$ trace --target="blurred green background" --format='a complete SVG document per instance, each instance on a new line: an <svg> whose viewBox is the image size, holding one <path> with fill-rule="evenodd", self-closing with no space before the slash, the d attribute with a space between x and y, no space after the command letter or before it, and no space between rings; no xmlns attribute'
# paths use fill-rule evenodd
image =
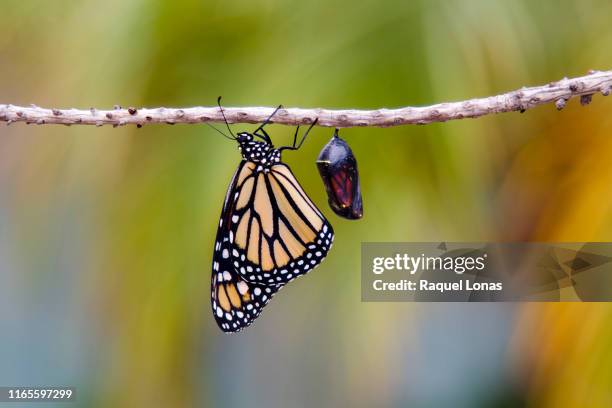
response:
<svg viewBox="0 0 612 408"><path fill-rule="evenodd" d="M339 219L328 209L315 166L316 155L332 134L330 129L316 128L302 150L284 155L308 193L331 220L337 233L334 249L317 271L283 289L251 328L237 335L222 335L210 314L209 299L212 245L224 194L239 157L236 146L202 125L156 126L111 128L15 125L0 128L0 385L72 385L78 388L78 401L68 406L165 407L306 407L321 406L386 407L612 407L612 306L605 304L451 304L361 303L359 245L365 241L612 241L612 100L597 96L588 108L574 100L560 113L551 104L528 111L418 127L347 129L342 132L359 160L366 217L357 223ZM477 97L612 68L612 4L608 1L253 1L35 1L3 0L0 15L0 103L29 104L51 107L173 106L213 105L220 94L227 106L275 106L371 108L426 104ZM292 128L270 126L276 145L289 142Z"/></svg>

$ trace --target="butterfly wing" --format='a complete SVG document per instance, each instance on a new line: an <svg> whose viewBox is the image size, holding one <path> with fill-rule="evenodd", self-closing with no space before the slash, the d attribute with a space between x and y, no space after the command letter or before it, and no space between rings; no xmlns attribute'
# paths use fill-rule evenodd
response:
<svg viewBox="0 0 612 408"><path fill-rule="evenodd" d="M255 284L244 281L236 271L236 265L230 255L231 247L230 241L232 233L230 223L235 202L235 191L239 176L247 162L242 161L232 179L225 198L215 242L211 282L211 305L213 314L218 325L224 332L236 332L249 325L257 318L263 308L282 285L272 285L268 286Z"/></svg>
<svg viewBox="0 0 612 408"><path fill-rule="evenodd" d="M230 262L222 260L219 264L219 272L213 271L211 286L211 302L213 314L218 325L224 332L236 332L250 325L259 315L264 307L281 287L260 285L246 282L234 271ZM220 251L227 249L223 244Z"/></svg>
<svg viewBox="0 0 612 408"><path fill-rule="evenodd" d="M247 282L268 285L284 285L295 278L308 272L320 264L327 254L332 244L334 235L333 228L306 194L287 165L282 163L274 164L264 171L256 171L257 165L247 161L236 177L234 210L230 220L230 231L231 255L236 272Z"/></svg>

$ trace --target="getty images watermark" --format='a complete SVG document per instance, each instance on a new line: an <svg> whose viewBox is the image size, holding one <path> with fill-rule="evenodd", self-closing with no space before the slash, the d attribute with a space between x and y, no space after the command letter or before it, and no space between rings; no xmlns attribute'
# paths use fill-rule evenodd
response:
<svg viewBox="0 0 612 408"><path fill-rule="evenodd" d="M362 301L612 301L612 273L612 243L564 243L558 244L534 243L362 243Z"/></svg>
<svg viewBox="0 0 612 408"><path fill-rule="evenodd" d="M372 273L379 275L387 271L402 271L414 276L418 272L433 271L443 271L452 272L460 275L466 272L483 271L486 266L485 262L488 256L485 252L480 256L427 256L423 254L416 257L405 254L397 254L393 257L374 257L372 264ZM373 288L377 291L395 290L422 291L436 291L440 292L456 290L502 290L503 282L473 282L469 279L461 279L455 282L439 282L421 278L417 280L405 279L388 282L381 278L373 280Z"/></svg>

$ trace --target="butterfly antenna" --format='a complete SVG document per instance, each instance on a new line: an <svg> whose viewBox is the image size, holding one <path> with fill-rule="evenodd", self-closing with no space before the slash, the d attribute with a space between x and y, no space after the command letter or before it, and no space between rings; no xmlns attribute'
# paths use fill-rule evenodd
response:
<svg viewBox="0 0 612 408"><path fill-rule="evenodd" d="M235 140L237 138L228 136L224 133L209 123L206 122L206 126L207 125L219 133L224 137L231 140Z"/></svg>
<svg viewBox="0 0 612 408"><path fill-rule="evenodd" d="M236 138L231 129L224 113L224 111L220 104L221 100L221 96L219 96L217 100L217 103L222 115L225 122L227 128L230 134L235 141Z"/></svg>

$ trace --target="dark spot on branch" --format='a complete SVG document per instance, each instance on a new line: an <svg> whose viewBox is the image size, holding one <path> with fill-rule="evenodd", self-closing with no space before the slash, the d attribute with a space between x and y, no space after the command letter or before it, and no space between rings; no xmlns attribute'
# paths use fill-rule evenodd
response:
<svg viewBox="0 0 612 408"><path fill-rule="evenodd" d="M585 106L589 104L592 100L592 94L585 94L587 95L582 95L580 98L580 102L582 106Z"/></svg>
<svg viewBox="0 0 612 408"><path fill-rule="evenodd" d="M138 128L142 128L143 125L139 123L135 126Z"/></svg>
<svg viewBox="0 0 612 408"><path fill-rule="evenodd" d="M114 105L114 110L120 110L123 108L119 105Z"/></svg>
<svg viewBox="0 0 612 408"><path fill-rule="evenodd" d="M19 117L22 117L23 116L23 112L22 111L18 111L17 113L16 111L16 115Z"/></svg>
<svg viewBox="0 0 612 408"><path fill-rule="evenodd" d="M563 98L559 98L555 103L555 107L556 105L557 110L561 110L566 106L567 100Z"/></svg>
<svg viewBox="0 0 612 408"><path fill-rule="evenodd" d="M137 109L133 107L129 107L128 109L128 113L131 115L135 115L137 113Z"/></svg>
<svg viewBox="0 0 612 408"><path fill-rule="evenodd" d="M146 119L148 121L152 121L153 118L150 116L146 116L145 120Z"/></svg>
<svg viewBox="0 0 612 408"><path fill-rule="evenodd" d="M106 112L106 117L109 119L113 119L113 117L112 113L108 112L107 114Z"/></svg>
<svg viewBox="0 0 612 408"><path fill-rule="evenodd" d="M52 111L53 115L57 116L61 116L62 114L62 112L60 110L56 109L52 109Z"/></svg>

